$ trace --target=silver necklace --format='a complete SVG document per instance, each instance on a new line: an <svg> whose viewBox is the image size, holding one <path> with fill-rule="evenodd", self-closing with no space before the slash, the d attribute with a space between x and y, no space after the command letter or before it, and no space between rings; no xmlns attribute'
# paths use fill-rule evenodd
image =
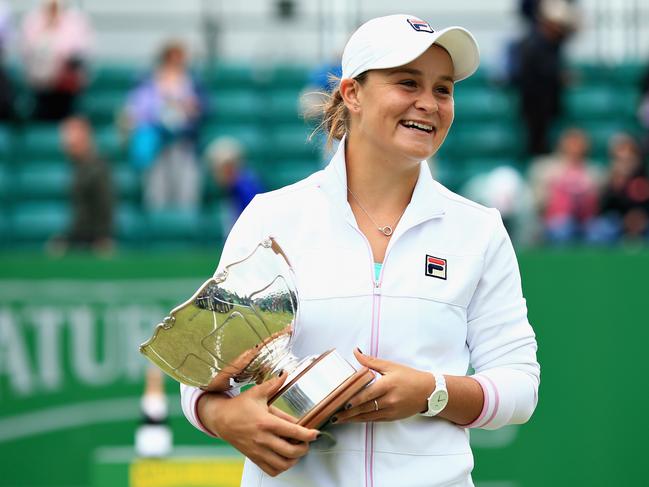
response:
<svg viewBox="0 0 649 487"><path fill-rule="evenodd" d="M381 226L377 223L362 205L359 200L349 187L347 187L348 192L349 192L359 206L381 233L387 237L390 237L393 233L394 229L401 218L405 212L405 208L399 217L395 221L393 225L389 225Z"/></svg>

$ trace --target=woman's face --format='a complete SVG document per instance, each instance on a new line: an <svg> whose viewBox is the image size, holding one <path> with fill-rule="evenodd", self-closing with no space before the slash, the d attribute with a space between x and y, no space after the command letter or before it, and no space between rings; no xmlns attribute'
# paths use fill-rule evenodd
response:
<svg viewBox="0 0 649 487"><path fill-rule="evenodd" d="M358 86L356 110L352 110L352 133L357 130L359 136L371 142L385 154L393 158L420 161L433 155L443 143L454 118L453 79L453 64L447 51L437 45L433 45L416 59L406 65L395 68L369 71L365 83Z"/></svg>

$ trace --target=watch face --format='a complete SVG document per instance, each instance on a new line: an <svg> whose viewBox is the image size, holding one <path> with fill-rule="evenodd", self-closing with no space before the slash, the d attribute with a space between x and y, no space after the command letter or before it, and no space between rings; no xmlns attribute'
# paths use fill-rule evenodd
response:
<svg viewBox="0 0 649 487"><path fill-rule="evenodd" d="M430 399L429 404L430 409L436 412L442 411L446 405L448 401L448 395L446 391L442 390L443 391L436 391Z"/></svg>

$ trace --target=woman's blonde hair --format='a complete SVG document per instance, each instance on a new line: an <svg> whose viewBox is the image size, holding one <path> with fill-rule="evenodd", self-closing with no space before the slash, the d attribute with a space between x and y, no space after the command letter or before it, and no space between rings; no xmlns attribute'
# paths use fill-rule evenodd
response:
<svg viewBox="0 0 649 487"><path fill-rule="evenodd" d="M319 105L319 110L323 116L322 121L314 131L314 135L319 130L324 131L327 135L327 147L331 147L334 139L340 140L349 131L349 112L344 103L340 89L340 84L341 78L330 74L329 77L329 84L333 87L330 92L324 92L320 93L324 98L324 102ZM365 82L368 73L367 71L353 78L361 84Z"/></svg>

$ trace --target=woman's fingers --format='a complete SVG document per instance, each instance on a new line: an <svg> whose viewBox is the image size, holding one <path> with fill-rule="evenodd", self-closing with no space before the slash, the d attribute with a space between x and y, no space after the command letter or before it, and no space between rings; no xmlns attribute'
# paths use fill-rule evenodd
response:
<svg viewBox="0 0 649 487"><path fill-rule="evenodd" d="M382 396L362 403L349 409L339 412L335 414L336 419L335 423L340 423L351 420L353 418L355 422L359 416L369 414L380 413L383 418L385 415L385 408L380 406Z"/></svg>
<svg viewBox="0 0 649 487"><path fill-rule="evenodd" d="M369 386L362 390L350 399L345 406L345 410L350 410L362 404L370 402L379 397L383 396L387 391L389 384L386 379L379 379Z"/></svg>
<svg viewBox="0 0 649 487"><path fill-rule="evenodd" d="M269 412L274 415L280 418L290 422L293 423L297 423L298 420L296 418L273 406L269 406Z"/></svg>
<svg viewBox="0 0 649 487"><path fill-rule="evenodd" d="M265 429L277 436L302 442L309 443L317 438L319 431L314 429L310 429L269 414L268 421L265 426Z"/></svg>
<svg viewBox="0 0 649 487"><path fill-rule="evenodd" d="M289 469L297 463L298 459L288 459L269 451L261 458L253 459L254 463L258 465L264 472L273 477L274 477Z"/></svg>
<svg viewBox="0 0 649 487"><path fill-rule="evenodd" d="M294 443L287 441L286 439L275 436L270 436L268 439L268 447L274 452L287 459L298 459L307 454L309 450L309 443L304 442Z"/></svg>

